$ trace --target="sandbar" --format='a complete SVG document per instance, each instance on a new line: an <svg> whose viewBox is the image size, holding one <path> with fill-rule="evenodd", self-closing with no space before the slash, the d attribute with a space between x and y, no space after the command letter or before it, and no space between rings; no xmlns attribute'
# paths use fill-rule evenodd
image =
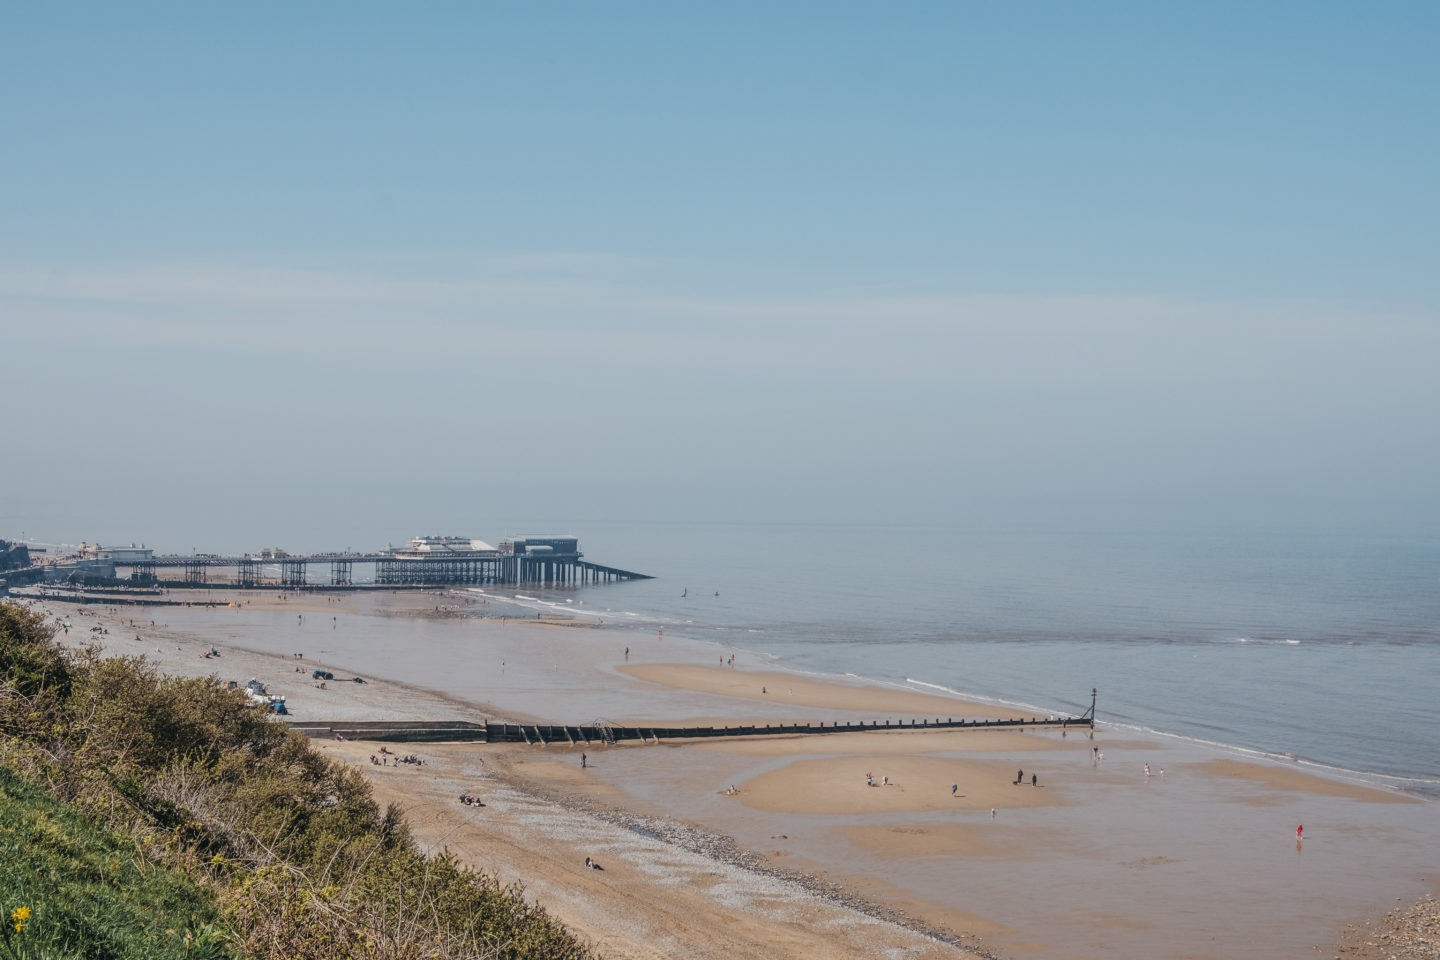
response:
<svg viewBox="0 0 1440 960"><path fill-rule="evenodd" d="M835 712L830 716L843 721L845 710L868 716L881 713L942 719L957 718L1014 718L1028 715L1014 709L944 696L877 685L850 684L784 672L735 669L719 665L707 666L678 663L620 665L618 672L637 679L664 686L753 701L817 708Z"/></svg>

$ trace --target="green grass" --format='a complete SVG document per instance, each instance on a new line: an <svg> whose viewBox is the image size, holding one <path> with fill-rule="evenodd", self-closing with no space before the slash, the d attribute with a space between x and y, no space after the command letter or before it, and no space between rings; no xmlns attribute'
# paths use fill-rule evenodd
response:
<svg viewBox="0 0 1440 960"><path fill-rule="evenodd" d="M0 767L0 905L5 923L0 958L73 958L77 960L211 958L231 956L218 940L219 911L213 895L178 872L153 865L133 841L102 826L21 779L11 769ZM15 911L27 906L31 913L17 933Z"/></svg>
<svg viewBox="0 0 1440 960"><path fill-rule="evenodd" d="M163 676L141 658L103 658L94 649L71 654L58 647L44 618L0 599L0 960L92 958L219 958L233 954L263 960L589 960L593 952L516 888L445 856L426 856L414 842L398 808L379 809L364 776L311 750L308 741L248 707L244 696L209 681ZM19 932L11 915L19 907L33 911Z"/></svg>

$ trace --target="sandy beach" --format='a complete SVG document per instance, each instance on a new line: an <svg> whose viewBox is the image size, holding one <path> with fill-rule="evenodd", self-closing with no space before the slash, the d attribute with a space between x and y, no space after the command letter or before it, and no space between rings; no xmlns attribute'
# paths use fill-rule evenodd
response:
<svg viewBox="0 0 1440 960"><path fill-rule="evenodd" d="M1225 755L1191 742L1112 731L1102 723L1097 731L909 730L612 746L410 744L422 767L377 766L378 744L317 742L324 751L370 775L379 800L405 806L418 838L525 888L610 957L916 957L1150 958L1335 956L1346 927L1437 891L1440 821L1435 804L1372 783L1257 757ZM466 616L466 598L415 594L285 598L257 593L236 597L237 607L132 609L38 604L71 622L70 643L96 639L111 653L143 654L167 672L265 681L303 720L543 718L561 722L606 718L765 720L1000 716L1005 711L919 691L721 663L712 647L587 628L565 629ZM322 689L309 675L316 664L337 674ZM485 807L461 806L462 792L482 797ZM606 869L585 870L590 855Z"/></svg>

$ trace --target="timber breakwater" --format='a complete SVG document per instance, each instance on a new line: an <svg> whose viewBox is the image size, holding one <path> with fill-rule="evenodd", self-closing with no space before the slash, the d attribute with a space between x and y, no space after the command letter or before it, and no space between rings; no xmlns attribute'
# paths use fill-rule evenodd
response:
<svg viewBox="0 0 1440 960"><path fill-rule="evenodd" d="M853 732L907 732L946 729L1094 728L1094 713L1093 708L1081 717L981 718L913 718L894 720L845 721L681 727L624 724L599 721L587 724L562 724L450 721L318 721L286 720L292 731L314 738L395 742L469 742L577 745L612 744L622 741L653 742L713 738L831 734Z"/></svg>

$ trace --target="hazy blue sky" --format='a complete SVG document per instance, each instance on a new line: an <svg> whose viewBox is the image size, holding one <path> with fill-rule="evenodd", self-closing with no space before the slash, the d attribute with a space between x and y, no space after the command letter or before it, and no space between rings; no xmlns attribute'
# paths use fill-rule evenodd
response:
<svg viewBox="0 0 1440 960"><path fill-rule="evenodd" d="M166 549L371 546L420 532L501 533L638 519L1115 524L1440 527L1440 5L1228 4L7 4L0 14L0 423L0 535L151 542Z"/></svg>

